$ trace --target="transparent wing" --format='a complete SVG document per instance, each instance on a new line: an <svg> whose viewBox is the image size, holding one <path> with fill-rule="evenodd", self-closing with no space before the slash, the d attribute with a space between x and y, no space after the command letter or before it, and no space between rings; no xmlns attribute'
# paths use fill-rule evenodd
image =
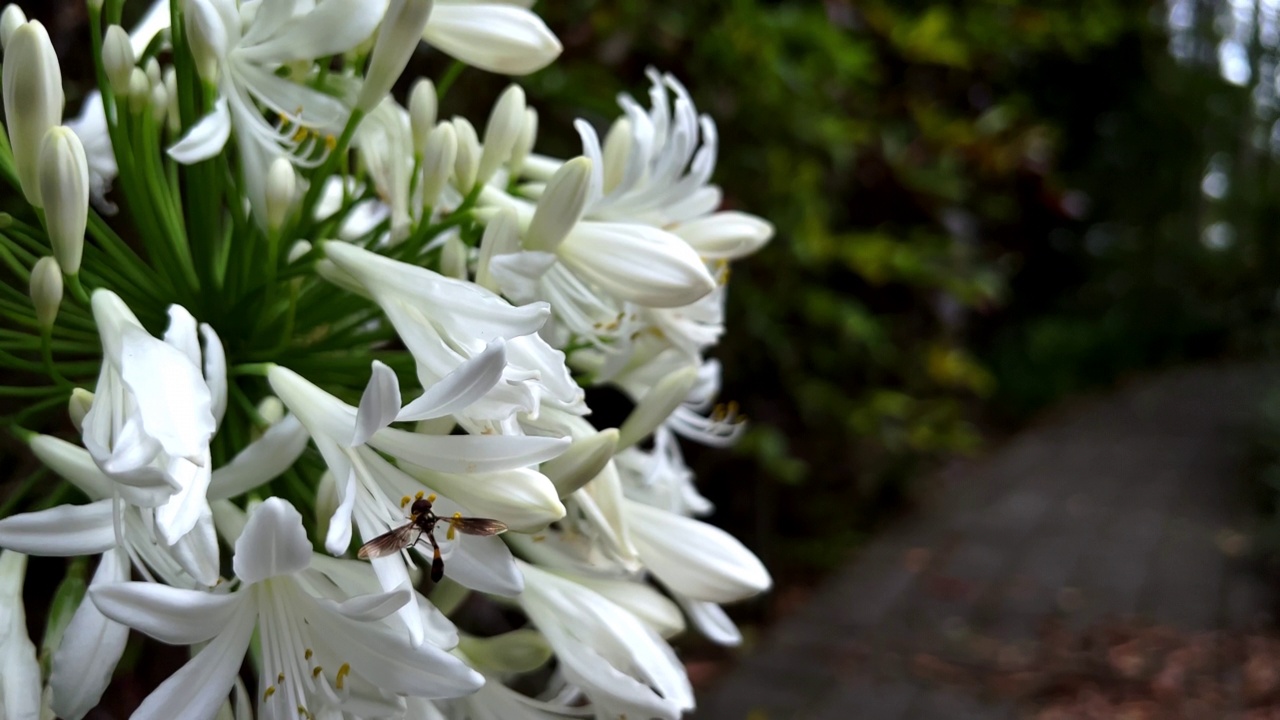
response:
<svg viewBox="0 0 1280 720"><path fill-rule="evenodd" d="M448 520L451 527L464 534L482 536L488 536L500 534L508 529L506 525L496 520L484 518L463 518L452 518Z"/></svg>
<svg viewBox="0 0 1280 720"><path fill-rule="evenodd" d="M413 545L421 538L422 530L414 523L407 524L391 530L365 543L358 551L358 558L363 559L379 558L393 554Z"/></svg>

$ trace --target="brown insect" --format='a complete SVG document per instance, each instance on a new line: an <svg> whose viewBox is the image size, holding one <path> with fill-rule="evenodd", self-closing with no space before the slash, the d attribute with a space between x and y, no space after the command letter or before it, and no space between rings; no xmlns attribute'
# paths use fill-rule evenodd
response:
<svg viewBox="0 0 1280 720"><path fill-rule="evenodd" d="M448 523L447 539L453 540L457 532L478 536L492 536L507 531L506 525L494 519L464 517L458 513L447 519L437 516L432 510L435 494L424 497L420 491L411 504L409 522L374 538L360 547L357 557L364 559L384 557L415 546L424 536L433 549L431 576L432 582L439 582L443 575L443 561L438 543L434 536L434 530L438 522ZM409 505L411 499L407 495L401 502L402 507Z"/></svg>

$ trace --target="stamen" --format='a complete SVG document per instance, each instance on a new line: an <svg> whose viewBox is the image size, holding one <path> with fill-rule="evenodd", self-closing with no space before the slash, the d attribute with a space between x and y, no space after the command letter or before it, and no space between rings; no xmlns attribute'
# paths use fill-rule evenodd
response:
<svg viewBox="0 0 1280 720"><path fill-rule="evenodd" d="M416 494L416 499L422 499L424 495L424 491L418 491Z"/></svg>
<svg viewBox="0 0 1280 720"><path fill-rule="evenodd" d="M403 508L409 504L412 500L411 496L405 495L407 496L402 497L400 504L401 508Z"/></svg>
<svg viewBox="0 0 1280 720"><path fill-rule="evenodd" d="M434 493L427 496L427 501L431 503L435 503L437 497ZM419 492L417 497L421 498L423 493Z"/></svg>
<svg viewBox="0 0 1280 720"><path fill-rule="evenodd" d="M323 668L320 666L316 666L312 671L312 675L313 679L318 677L323 671Z"/></svg>
<svg viewBox="0 0 1280 720"><path fill-rule="evenodd" d="M264 693L263 698L264 702L275 694L276 690L276 686L273 685L268 687Z"/></svg>
<svg viewBox="0 0 1280 720"><path fill-rule="evenodd" d="M461 513L455 512L451 519L447 533L447 539L451 541L455 540L457 532L456 529L457 522L462 519Z"/></svg>
<svg viewBox="0 0 1280 720"><path fill-rule="evenodd" d="M306 648L304 655L304 659L309 661L312 657L314 653L311 648Z"/></svg>
<svg viewBox="0 0 1280 720"><path fill-rule="evenodd" d="M327 150L331 152L336 148L337 143L337 139L333 135L329 134L324 136L324 143Z"/></svg>
<svg viewBox="0 0 1280 720"><path fill-rule="evenodd" d="M345 677L350 673L350 667L349 663L343 663L336 676L336 688L340 690L344 688Z"/></svg>
<svg viewBox="0 0 1280 720"><path fill-rule="evenodd" d="M281 684L284 683L285 678L285 674L282 672L280 672L277 677L277 684Z"/></svg>

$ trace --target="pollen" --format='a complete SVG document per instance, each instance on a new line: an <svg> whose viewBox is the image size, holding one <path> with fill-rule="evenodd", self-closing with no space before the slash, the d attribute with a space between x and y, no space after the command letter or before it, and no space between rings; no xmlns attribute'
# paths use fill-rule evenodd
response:
<svg viewBox="0 0 1280 720"><path fill-rule="evenodd" d="M299 127L292 137L292 142L299 143L306 139L308 135L308 130L304 127Z"/></svg>
<svg viewBox="0 0 1280 720"><path fill-rule="evenodd" d="M322 666L316 666L312 671L313 678L317 678L323 671Z"/></svg>
<svg viewBox="0 0 1280 720"><path fill-rule="evenodd" d="M422 499L424 495L424 491L418 491L416 494L416 499Z"/></svg>
<svg viewBox="0 0 1280 720"><path fill-rule="evenodd" d="M272 685L267 688L263 695L263 700L264 702L275 694L276 690L276 686Z"/></svg>
<svg viewBox="0 0 1280 720"><path fill-rule="evenodd" d="M345 678L350 672L350 667L349 663L343 663L338 672L337 672L335 684L336 688L340 690L344 688Z"/></svg>
<svg viewBox="0 0 1280 720"><path fill-rule="evenodd" d="M412 502L412 498L407 495L402 497L400 504L401 508L403 508L411 502Z"/></svg>
<svg viewBox="0 0 1280 720"><path fill-rule="evenodd" d="M333 151L336 147L337 143L337 139L331 134L327 134L324 138L325 147L329 151Z"/></svg>
<svg viewBox="0 0 1280 720"><path fill-rule="evenodd" d="M435 503L437 497L434 493L427 496L427 501L431 503ZM418 495L419 498L423 497L421 491Z"/></svg>
<svg viewBox="0 0 1280 720"><path fill-rule="evenodd" d="M313 650L310 648L306 648L304 655L304 659L309 661L314 654Z"/></svg>
<svg viewBox="0 0 1280 720"><path fill-rule="evenodd" d="M282 672L280 672L277 677L277 684L281 684L284 682L285 678L285 674Z"/></svg>

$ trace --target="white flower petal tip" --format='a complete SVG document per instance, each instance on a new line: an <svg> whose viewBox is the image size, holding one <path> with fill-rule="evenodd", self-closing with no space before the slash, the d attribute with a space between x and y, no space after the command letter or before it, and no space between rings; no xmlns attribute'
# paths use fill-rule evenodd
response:
<svg viewBox="0 0 1280 720"><path fill-rule="evenodd" d="M279 498L269 498L252 511L236 545L233 566L236 576L246 583L258 582L275 576L291 574L306 568L310 563L312 548L304 530L301 516L291 504Z"/></svg>
<svg viewBox="0 0 1280 720"><path fill-rule="evenodd" d="M628 516L634 520L630 525L632 538L645 564L661 582L676 592L696 600L718 603L728 603L748 598L768 590L772 584L770 575L758 558L739 541L724 531L706 523L629 500L624 503Z"/></svg>
<svg viewBox="0 0 1280 720"><path fill-rule="evenodd" d="M212 112L203 118L194 126L177 142L170 147L167 152L172 159L183 164L192 164L209 159L220 153L230 137L231 129L231 119L227 98L219 98Z"/></svg>
<svg viewBox="0 0 1280 720"><path fill-rule="evenodd" d="M673 229L674 233L688 242L700 256L709 260L734 260L755 253L771 240L775 232L773 225L767 221L756 216L735 211L724 211L683 223Z"/></svg>
<svg viewBox="0 0 1280 720"><path fill-rule="evenodd" d="M559 456L542 464L541 470L552 482L561 498L567 498L596 477L613 457L619 443L619 430L610 428L583 438L575 439L569 449Z"/></svg>
<svg viewBox="0 0 1280 720"><path fill-rule="evenodd" d="M452 2L442 1L437 3L423 32L423 40L467 64L487 71L510 75L525 75L544 68L556 59L563 50L561 43L540 18L526 8L498 2Z"/></svg>
<svg viewBox="0 0 1280 720"><path fill-rule="evenodd" d="M442 417L461 411L484 396L500 381L506 365L506 342L500 338L490 343L483 352L465 362L430 388L421 396L403 407L395 419L399 421L418 421Z"/></svg>
<svg viewBox="0 0 1280 720"><path fill-rule="evenodd" d="M649 436L683 403L698 380L698 366L694 365L669 374L658 381L640 401L619 429L618 445L620 449L629 447Z"/></svg>
<svg viewBox="0 0 1280 720"><path fill-rule="evenodd" d="M695 251L682 239L665 231L644 225L628 223L583 221L577 224L556 250L559 258L577 274L619 298L645 307L658 308L682 307L697 301L714 290L717 284Z"/></svg>
<svg viewBox="0 0 1280 720"><path fill-rule="evenodd" d="M363 445L377 431L388 426L395 421L400 411L401 397L398 378L393 370L382 362L373 360L370 379L362 396L356 417L356 431L349 445L353 447Z"/></svg>

